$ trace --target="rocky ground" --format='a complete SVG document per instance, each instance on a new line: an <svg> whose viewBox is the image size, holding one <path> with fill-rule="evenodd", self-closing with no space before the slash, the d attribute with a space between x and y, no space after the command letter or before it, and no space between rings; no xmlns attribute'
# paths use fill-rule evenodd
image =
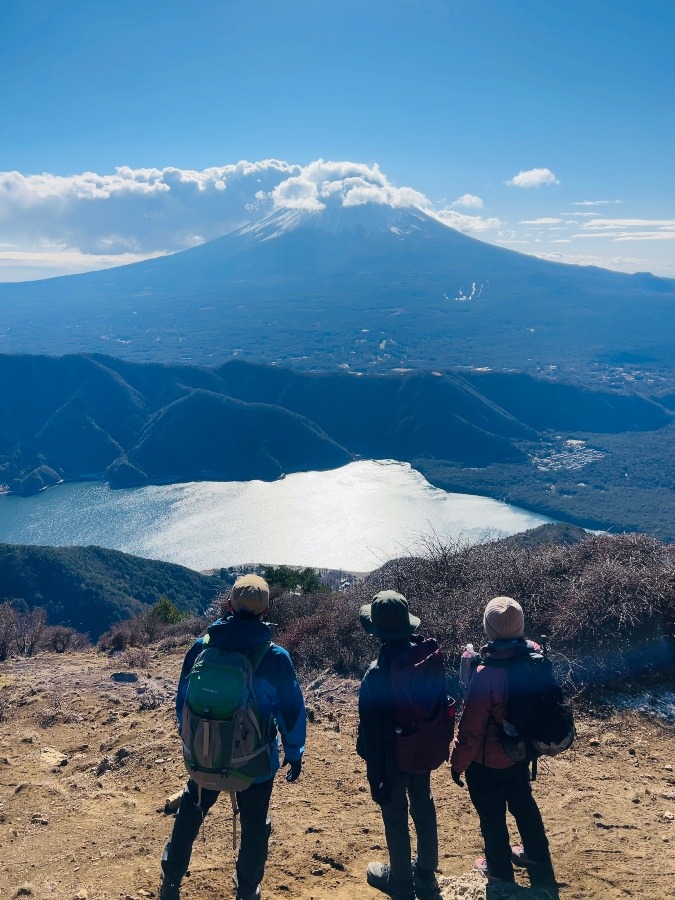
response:
<svg viewBox="0 0 675 900"><path fill-rule="evenodd" d="M166 797L181 789L185 779L172 712L174 688L183 654L180 649L169 654L149 650L112 660L93 651L63 656L46 655L0 665L0 896L78 900L135 900L156 897L161 853L173 821L164 811ZM609 718L581 718L577 748L542 767L535 788L548 829L563 900L610 900L627 897L653 899L675 897L675 733L633 714ZM366 790L363 765L354 753L357 683L324 676L305 685L310 719L306 763L301 780L290 786L280 776L272 798L273 835L262 897L301 900L373 900L380 895L364 884L367 861L386 858L380 817ZM505 891L487 885L471 866L482 848L476 818L465 791L455 787L444 769L433 774L433 786L439 814L443 895L445 900L519 897L540 900L548 896L528 887L524 876L519 887ZM206 821L203 840L198 838L183 893L185 900L233 897L231 808L225 797ZM118 680L118 673L132 673L138 680Z"/></svg>

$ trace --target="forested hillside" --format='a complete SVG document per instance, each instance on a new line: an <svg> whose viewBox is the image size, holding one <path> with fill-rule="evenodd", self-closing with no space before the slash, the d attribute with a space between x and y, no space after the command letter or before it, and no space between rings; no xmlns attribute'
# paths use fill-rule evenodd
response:
<svg viewBox="0 0 675 900"><path fill-rule="evenodd" d="M182 612L195 614L203 612L226 585L220 578L206 576L178 565L142 558L99 547L46 547L0 544L0 602L6 600L17 601L29 608L44 607L50 624L68 626L89 634L94 640L114 623L138 614L164 596L168 597Z"/></svg>

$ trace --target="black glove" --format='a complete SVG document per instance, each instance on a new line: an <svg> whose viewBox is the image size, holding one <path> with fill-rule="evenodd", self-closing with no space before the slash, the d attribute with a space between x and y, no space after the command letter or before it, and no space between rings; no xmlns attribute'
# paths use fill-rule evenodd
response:
<svg viewBox="0 0 675 900"><path fill-rule="evenodd" d="M461 777L461 773L451 767L451 776L453 781L458 787L463 788L464 786L464 782Z"/></svg>
<svg viewBox="0 0 675 900"><path fill-rule="evenodd" d="M392 798L391 788L386 781L383 781L378 783L370 782L371 796L375 803L381 806L388 804Z"/></svg>
<svg viewBox="0 0 675 900"><path fill-rule="evenodd" d="M300 776L302 768L302 758L294 761L287 760L285 756L281 767L289 766L288 772L286 774L286 781L289 783L295 782Z"/></svg>

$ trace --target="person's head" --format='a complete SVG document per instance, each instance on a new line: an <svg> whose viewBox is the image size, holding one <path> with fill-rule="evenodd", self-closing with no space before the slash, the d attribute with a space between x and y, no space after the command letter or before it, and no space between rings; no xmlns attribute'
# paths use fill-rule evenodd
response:
<svg viewBox="0 0 675 900"><path fill-rule="evenodd" d="M406 597L392 590L384 590L374 595L372 603L361 607L359 617L362 625L366 632L384 641L389 640L406 639L416 632L420 625L420 619L410 614Z"/></svg>
<svg viewBox="0 0 675 900"><path fill-rule="evenodd" d="M518 602L512 598L505 596L498 596L489 601L485 609L483 620L484 629L490 641L521 638L524 631L524 617L522 608Z"/></svg>
<svg viewBox="0 0 675 900"><path fill-rule="evenodd" d="M261 618L266 614L269 608L269 587L266 581L260 576L253 574L248 574L238 577L234 584L228 602L228 609L234 613L244 617Z"/></svg>

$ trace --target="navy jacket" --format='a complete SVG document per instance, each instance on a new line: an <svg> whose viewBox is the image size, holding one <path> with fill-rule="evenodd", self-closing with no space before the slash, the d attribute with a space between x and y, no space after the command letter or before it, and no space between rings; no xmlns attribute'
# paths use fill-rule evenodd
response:
<svg viewBox="0 0 675 900"><path fill-rule="evenodd" d="M282 739L284 753L288 761L298 761L304 753L306 737L306 711L303 697L290 656L285 649L273 644L263 657L253 676L253 687L262 716L272 715L276 722ZM182 713L187 693L188 676L200 652L208 645L247 652L272 639L270 627L259 620L242 618L232 614L225 620L219 619L207 629L208 643L203 636L196 641L185 656L176 695L176 715L179 731L181 726ZM275 737L271 754L272 778L280 766L278 741Z"/></svg>

